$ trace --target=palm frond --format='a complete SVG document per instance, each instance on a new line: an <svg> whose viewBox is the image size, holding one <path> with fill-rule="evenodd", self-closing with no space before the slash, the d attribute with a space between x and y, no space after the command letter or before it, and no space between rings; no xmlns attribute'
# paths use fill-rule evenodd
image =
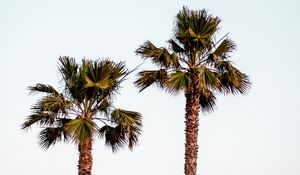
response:
<svg viewBox="0 0 300 175"><path fill-rule="evenodd" d="M34 86L29 86L28 89L30 90L30 94L37 93L47 93L55 95L58 95L59 94L52 86L38 83L39 84L37 84Z"/></svg>
<svg viewBox="0 0 300 175"><path fill-rule="evenodd" d="M211 91L207 89L202 89L202 92L201 90L199 99L200 107L201 111L206 112L210 112L214 111L214 109L216 105L215 100L216 102L216 98L212 91Z"/></svg>
<svg viewBox="0 0 300 175"><path fill-rule="evenodd" d="M199 66L198 69L200 73L199 80L200 85L199 86L205 89L208 88L213 88L215 89L221 86L220 84L221 84L220 80L218 78L217 73L210 69L205 66Z"/></svg>
<svg viewBox="0 0 300 175"><path fill-rule="evenodd" d="M213 45L213 36L216 32L218 30L218 26L220 22L220 19L207 14L207 12L205 9L197 11L190 10L186 7L184 7L177 15L175 31L175 35L177 40L182 44L184 45L185 50L196 51L203 51L208 48L208 49L212 47Z"/></svg>
<svg viewBox="0 0 300 175"><path fill-rule="evenodd" d="M60 112L64 114L69 107L72 103L71 101L65 99L63 95L61 94L57 95L52 95L44 97L35 104L32 108L35 111L41 112L45 111L49 112L56 113Z"/></svg>
<svg viewBox="0 0 300 175"><path fill-rule="evenodd" d="M226 72L219 74L219 78L221 82L222 86L219 89L220 92L225 93L230 93L235 94L239 93L242 94L247 93L251 85L251 83L248 76L245 74L239 71L239 70L232 66L230 66L227 70Z"/></svg>
<svg viewBox="0 0 300 175"><path fill-rule="evenodd" d="M236 49L236 46L233 40L226 38L228 39L224 39L217 47L213 53L214 55L215 56L220 59L224 59L228 57L228 54Z"/></svg>
<svg viewBox="0 0 300 175"><path fill-rule="evenodd" d="M105 139L105 145L111 147L112 151L115 152L119 149L122 148L127 145L128 141L126 137L126 132L124 132L124 129L121 124L114 127L106 125L100 128L97 133L98 133L99 137L102 138L104 137Z"/></svg>
<svg viewBox="0 0 300 175"><path fill-rule="evenodd" d="M91 119L87 118L75 118L77 119L70 120L66 125L66 129L69 134L73 136L74 141L83 141L88 138L92 137L93 133L94 130L96 125Z"/></svg>
<svg viewBox="0 0 300 175"><path fill-rule="evenodd" d="M153 44L149 41L147 41L136 50L136 53L141 56L141 57L146 59L149 58L150 58L153 63L161 67L163 67L167 68L172 66L173 67L177 67L179 66L179 62L178 57L174 54L169 53L167 49L165 48L158 48Z"/></svg>
<svg viewBox="0 0 300 175"><path fill-rule="evenodd" d="M133 111L130 111L122 109L114 109L111 114L111 118L115 123L120 124L121 124L126 127L134 126L135 127L140 127L142 126L141 119L141 114L137 112Z"/></svg>
<svg viewBox="0 0 300 175"><path fill-rule="evenodd" d="M74 80L78 72L78 68L79 66L76 62L74 58L72 58L64 56L65 57L59 57L59 59L60 63L58 67L61 74L63 78L63 82L64 80L68 86L74 86L75 84Z"/></svg>
<svg viewBox="0 0 300 175"><path fill-rule="evenodd" d="M181 91L185 90L191 86L192 80L191 80L189 72L177 71L175 72L170 74L166 83L166 88L170 93L174 93L175 94Z"/></svg>
<svg viewBox="0 0 300 175"><path fill-rule="evenodd" d="M110 67L104 66L98 66L98 65L96 62L95 64L88 66L87 69L86 76L85 74L86 87L93 87L98 88L103 90L107 89L110 85L111 83L110 81L111 71Z"/></svg>
<svg viewBox="0 0 300 175"><path fill-rule="evenodd" d="M171 39L169 40L168 41L168 42L171 46L171 48L174 52L179 53L184 53L185 52L184 48L183 48L172 39Z"/></svg>
<svg viewBox="0 0 300 175"><path fill-rule="evenodd" d="M61 81L65 83L64 86L65 90L64 88L65 93L69 95L80 102L82 101L84 97L82 93L85 87L85 81L84 76L83 76L85 71L84 66L79 67L74 58L63 56L65 57L59 57L59 63L58 67L60 72L62 76L62 80ZM84 61L83 59L83 64L88 64L85 59Z"/></svg>
<svg viewBox="0 0 300 175"><path fill-rule="evenodd" d="M94 112L98 112L102 113L107 116L109 113L110 108L112 105L111 101L107 100L109 99L105 99L101 100L99 98L97 104L93 110L95 110L92 112L96 113Z"/></svg>
<svg viewBox="0 0 300 175"><path fill-rule="evenodd" d="M131 149L137 144L138 140L138 135L140 134L142 125L141 118L141 114L137 112L133 111L130 111L122 109L116 109L112 112L111 116L111 120L112 120L123 128L123 132L124 132L126 137L128 140L128 147Z"/></svg>
<svg viewBox="0 0 300 175"><path fill-rule="evenodd" d="M42 112L38 113L37 113L29 115L26 120L21 126L22 129L27 129L34 124L38 124L44 126L44 125L49 126L47 125L52 125L54 124L56 119L56 115L54 114Z"/></svg>
<svg viewBox="0 0 300 175"><path fill-rule="evenodd" d="M41 147L47 149L52 145L59 141L67 141L69 140L69 136L67 132L65 131L64 127L48 127L44 129L39 133L38 140L39 140L38 142Z"/></svg>
<svg viewBox="0 0 300 175"><path fill-rule="evenodd" d="M126 68L124 62L115 63L115 62L108 60L110 59L106 59L104 60L100 60L96 61L91 64L87 65L85 69L86 71L84 75L85 79L85 90L84 88L83 94L87 95L90 98L95 98L97 95L97 98L101 97L103 99L108 97L112 97L115 93L117 93L120 88L120 85L131 72Z"/></svg>
<svg viewBox="0 0 300 175"><path fill-rule="evenodd" d="M137 80L134 83L139 89L140 92L147 88L148 87L153 84L157 84L159 87L163 88L166 81L168 77L167 71L165 69L162 69L158 70L151 70L143 71L139 72L137 76L138 76Z"/></svg>

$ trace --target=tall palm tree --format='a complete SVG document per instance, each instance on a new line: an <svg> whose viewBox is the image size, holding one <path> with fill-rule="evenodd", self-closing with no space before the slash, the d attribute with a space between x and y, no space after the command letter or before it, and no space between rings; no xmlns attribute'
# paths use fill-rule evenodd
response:
<svg viewBox="0 0 300 175"><path fill-rule="evenodd" d="M42 93L45 95L36 102L32 108L32 114L28 116L26 120L22 125L22 129L27 129L35 123L43 128L38 135L39 143L42 148L47 148L59 141L67 142L70 141L74 143L78 146L79 155L78 168L78 175L92 175L92 144L94 139L104 137L106 145L111 146L113 153L122 147L127 146L131 149L137 144L142 125L141 120L141 114L137 112L116 108L112 106L113 98L120 88L120 84L130 72L125 66L124 62L116 63L107 59L94 61L83 59L81 64L76 63L74 58L66 57L60 57L58 67L61 74L64 89L61 93L49 85L41 84L37 84L29 87L30 93Z"/></svg>
<svg viewBox="0 0 300 175"><path fill-rule="evenodd" d="M199 120L198 116L200 111L213 111L215 106L216 97L216 93L229 94L245 93L251 85L247 75L238 70L229 59L230 57L230 52L234 51L236 46L232 40L225 36L219 40L216 40L216 33L219 28L220 19L207 14L207 10L190 10L185 6L177 15L174 30L174 37L168 41L169 45L169 49L165 47L157 47L148 40L135 51L144 59L150 59L154 65L158 66L158 70L145 70L138 73L138 77L135 84L141 91L153 84L157 85L171 94L176 94L183 91L186 99L185 114L185 160L184 171L186 175L196 175L197 162L198 142L197 144Z"/></svg>

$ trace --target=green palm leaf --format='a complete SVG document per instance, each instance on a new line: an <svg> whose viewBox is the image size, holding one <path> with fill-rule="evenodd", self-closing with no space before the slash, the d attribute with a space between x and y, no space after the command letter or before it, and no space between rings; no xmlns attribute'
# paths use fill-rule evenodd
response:
<svg viewBox="0 0 300 175"><path fill-rule="evenodd" d="M137 112L124 110L125 109L115 109L111 114L111 118L114 122L118 124L122 124L125 127L132 127L130 126L136 127L140 127L142 126L141 121L141 114Z"/></svg>
<svg viewBox="0 0 300 175"><path fill-rule="evenodd" d="M101 66L99 66L96 64L92 66L91 65L87 67L87 70L85 78L86 82L86 87L94 87L105 90L106 89L109 87L110 87L110 77L112 72L111 71L109 67Z"/></svg>
<svg viewBox="0 0 300 175"><path fill-rule="evenodd" d="M136 50L136 53L146 59L146 58L150 58L153 63L159 66L165 67L169 67L172 66L177 67L179 66L179 62L178 58L176 54L170 54L167 49L163 48L158 48L153 44L149 41L147 41Z"/></svg>
<svg viewBox="0 0 300 175"><path fill-rule="evenodd" d="M106 125L105 125L98 130L98 134L100 138L105 138L105 144L110 147L111 147L113 152L116 152L118 149L123 147L127 145L128 141L128 140L126 137L126 132L124 132L124 127L123 129L122 125L118 125L114 127Z"/></svg>
<svg viewBox="0 0 300 175"><path fill-rule="evenodd" d="M28 129L31 125L36 124L43 125L41 126L46 125L46 126L48 125L52 125L54 124L56 119L56 115L50 113L40 112L41 113L36 113L28 116L26 120L22 125L21 128L24 129Z"/></svg>
<svg viewBox="0 0 300 175"><path fill-rule="evenodd" d="M34 86L29 86L28 89L29 89L31 94L33 93L37 93L39 92L43 93L47 93L55 95L58 95L59 94L52 86L38 83L39 84L37 84Z"/></svg>
<svg viewBox="0 0 300 175"><path fill-rule="evenodd" d="M111 117L112 121L113 120L122 127L126 135L126 137L128 140L128 146L131 150L137 143L138 139L137 140L139 133L140 135L142 125L141 118L141 114L137 112L124 110L122 109L116 109L112 112Z"/></svg>
<svg viewBox="0 0 300 175"><path fill-rule="evenodd" d="M142 71L138 73L138 77L136 81L134 82L137 87L138 87L140 92L144 90L146 88L153 84L157 84L160 88L164 87L164 85L167 79L167 72L165 69L162 69L158 70L152 70Z"/></svg>
<svg viewBox="0 0 300 175"><path fill-rule="evenodd" d="M207 89L201 91L199 99L200 99L200 109L204 112L210 112L214 111L216 105L215 100L216 102L216 98L212 91L211 91Z"/></svg>
<svg viewBox="0 0 300 175"><path fill-rule="evenodd" d="M172 50L176 53L184 53L185 52L184 48L183 48L172 39L171 39L167 41L169 42L167 43L170 43Z"/></svg>
<svg viewBox="0 0 300 175"><path fill-rule="evenodd" d="M239 93L243 94L247 92L249 89L251 85L251 83L248 76L245 74L244 74L237 69L232 66L229 66L226 72L220 74L219 77L219 78L222 83L222 85L219 90L223 93L230 93L235 94Z"/></svg>
<svg viewBox="0 0 300 175"><path fill-rule="evenodd" d="M46 111L54 113L59 113L57 112L65 113L67 108L71 105L71 102L67 100L65 100L62 94L58 95L53 95L47 96L38 101L32 108L33 110L40 111Z"/></svg>
<svg viewBox="0 0 300 175"><path fill-rule="evenodd" d="M227 58L228 53L229 53L235 50L236 48L236 46L234 42L230 39L224 39L221 43L215 50L213 53L217 58L221 58L222 59Z"/></svg>
<svg viewBox="0 0 300 175"><path fill-rule="evenodd" d="M219 79L218 78L217 73L213 71L205 66L202 66L198 67L200 73L199 80L200 85L198 85L204 89L208 88L212 88L216 89L221 86L221 83Z"/></svg>
<svg viewBox="0 0 300 175"><path fill-rule="evenodd" d="M67 141L69 140L69 136L68 135L65 131L63 127L48 127L44 129L39 133L39 138L38 136L39 141L38 141L40 146L43 148L47 149L52 145L59 141Z"/></svg>
<svg viewBox="0 0 300 175"><path fill-rule="evenodd" d="M168 76L168 82L167 80L166 86L167 90L172 93L177 93L182 90L184 90L190 87L192 82L189 72L177 71L175 72L170 74L169 78Z"/></svg>
<svg viewBox="0 0 300 175"><path fill-rule="evenodd" d="M92 137L94 129L95 129L95 124L91 119L87 118L77 118L70 121L66 124L66 130L72 135L74 140L77 141L83 141L88 138Z"/></svg>

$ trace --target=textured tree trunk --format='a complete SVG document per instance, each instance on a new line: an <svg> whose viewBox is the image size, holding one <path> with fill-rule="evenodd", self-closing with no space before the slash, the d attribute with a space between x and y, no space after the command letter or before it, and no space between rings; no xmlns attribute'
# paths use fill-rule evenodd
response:
<svg viewBox="0 0 300 175"><path fill-rule="evenodd" d="M87 139L87 140L78 144L79 155L78 168L78 175L91 175L92 173L92 162L93 164L92 155L92 141L91 139Z"/></svg>
<svg viewBox="0 0 300 175"><path fill-rule="evenodd" d="M185 148L185 164L184 169L185 175L196 175L197 173L197 160L198 146L197 141L198 135L199 119L198 117L200 105L199 102L199 93L192 92L188 92L185 94L186 100L186 106L185 111L186 109L185 118L185 125L186 123L185 134L186 139Z"/></svg>

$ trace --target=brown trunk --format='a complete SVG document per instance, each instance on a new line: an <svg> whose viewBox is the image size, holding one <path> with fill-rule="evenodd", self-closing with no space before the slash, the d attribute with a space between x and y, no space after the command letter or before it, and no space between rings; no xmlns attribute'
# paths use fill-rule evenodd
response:
<svg viewBox="0 0 300 175"><path fill-rule="evenodd" d="M92 140L90 139L86 139L88 140L79 143L78 146L79 155L78 168L78 175L91 175L92 173L92 164L93 160L92 159Z"/></svg>
<svg viewBox="0 0 300 175"><path fill-rule="evenodd" d="M185 135L186 139L185 148L185 164L184 169L185 175L196 175L197 167L197 160L198 146L197 142L198 134L199 121L198 117L200 105L199 104L199 93L193 92L188 92L185 94L186 100L186 106L185 111L186 109L185 120L186 127L185 130Z"/></svg>

